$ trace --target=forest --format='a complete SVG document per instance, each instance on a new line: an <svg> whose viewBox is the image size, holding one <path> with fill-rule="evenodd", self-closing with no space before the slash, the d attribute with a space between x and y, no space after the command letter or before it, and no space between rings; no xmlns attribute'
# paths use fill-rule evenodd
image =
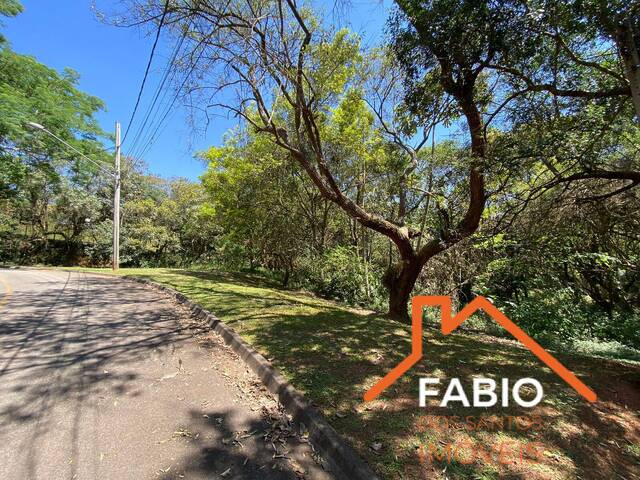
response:
<svg viewBox="0 0 640 480"><path fill-rule="evenodd" d="M150 34L163 29L175 44L170 87L179 101L192 107L194 121L204 123L221 110L238 119L223 141L196 155L207 168L200 181L154 176L141 158L124 157L122 171L121 263L125 267L169 267L258 273L279 282L284 288L309 290L320 296L386 313L389 320L408 322L407 306L412 294L452 295L461 306L477 295L487 296L530 334L543 341L579 342L640 356L640 4L623 0L397 1L386 23L384 43L368 47L356 33L331 21L330 8L292 1L126 0L120 10L106 13L103 21L120 26L134 25ZM113 184L97 169L51 137L27 127L36 121L89 157L111 168L113 152L104 148L112 139L95 120L104 102L78 88L79 74L72 70L58 71L12 50L10 38L0 37L0 264L109 266L111 254ZM0 0L0 14L6 17L21 14L17 0Z"/></svg>

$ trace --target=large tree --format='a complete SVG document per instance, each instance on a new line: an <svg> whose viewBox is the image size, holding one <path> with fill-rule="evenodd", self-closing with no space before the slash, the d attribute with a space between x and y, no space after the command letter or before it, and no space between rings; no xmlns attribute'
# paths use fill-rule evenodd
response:
<svg viewBox="0 0 640 480"><path fill-rule="evenodd" d="M346 168L351 159L344 156L342 149L331 148L327 123L355 75L360 55L358 40L346 31L331 32L324 29L309 9L289 0L272 2L238 1L225 2L203 1L195 3L179 2L136 2L137 19L167 26L190 42L192 47L180 60L197 84L190 84L190 92L207 93L207 99L200 98L197 104L226 108L244 119L259 134L266 135L302 167L322 196L335 204L363 226L388 237L397 249L399 260L390 270L386 280L390 290L389 314L393 317L407 320L407 303L422 267L433 256L472 233L478 226L485 202L484 182L479 161L485 150L481 119L476 107L474 82L466 82L458 96L471 125L473 154L469 161L467 188L468 206L459 220L443 224L441 231L418 244L418 238L430 234L403 223L401 215L389 218L385 211L374 211L357 200L357 192L348 188L355 169ZM406 164L397 169L398 189L390 194L388 201L399 204L395 211L402 211L406 197L403 193L407 176L416 157L409 154ZM431 117L422 123L433 123Z"/></svg>
<svg viewBox="0 0 640 480"><path fill-rule="evenodd" d="M430 259L476 232L489 197L485 183L491 184L491 193L499 193L510 180L503 175L513 162L491 148L488 125L508 131L535 115L535 102L545 108L550 105L567 118L589 103L623 112L632 103L628 77L620 73L621 60L602 32L581 20L597 18L576 4L564 7L562 2L506 2L398 1L399 11L391 23L393 49L405 74L403 86L388 75L364 86L365 96L382 136L394 147L401 161L387 163L390 187L386 204L363 202L362 186L367 178L358 149L346 148L334 134L339 106L359 87L358 74L376 61L363 62L363 53L356 38L345 31L328 31L310 9L292 0L265 2L251 0L149 1L130 0L135 24L147 24L156 29L168 27L183 45L174 65L185 73L178 85L194 106L207 115L220 108L233 112L253 128L253 133L267 137L301 167L324 198L333 203L362 226L386 236L395 246L398 261L386 272L390 316L407 320L407 303L420 272ZM427 158L422 151L433 125L443 120L460 124L467 131L468 153L456 163L456 182L436 194L420 176ZM619 168L597 168L568 160L561 170L552 165L547 186L586 178L635 179ZM407 212L433 197L435 222L407 222ZM530 116L519 119L510 108L515 105ZM575 51L579 41L588 41L588 50ZM537 151L529 154L532 161L543 161ZM541 119L546 129L552 126L549 116ZM400 86L405 94L396 95Z"/></svg>
<svg viewBox="0 0 640 480"><path fill-rule="evenodd" d="M38 122L59 137L98 161L108 161L109 157L101 149L100 137L106 137L93 116L104 107L101 100L77 89L78 74L68 69L60 73L39 62L33 57L16 53L12 50L8 41L0 36L0 208L4 214L0 220L0 231L5 234L21 233L27 246L21 251L33 260L41 250L46 249L49 241L64 238L65 248L71 257L82 231L88 227L87 220L96 209L94 200L88 191L98 183L95 166L84 161L57 140L48 135L28 128L28 122ZM13 16L21 12L21 4L15 0L0 0L0 15Z"/></svg>
<svg viewBox="0 0 640 480"><path fill-rule="evenodd" d="M407 74L411 103L415 112L423 109L424 81L434 73L433 66L439 71L441 84L447 91L447 71L452 70L455 76L474 76L486 85L482 100L485 133L491 127L506 131L528 124L544 135L553 133L555 148L570 148L574 132L585 133L595 140L615 129L623 142L631 127L624 121L640 114L635 91L637 71L629 65L629 57L637 55L639 11L638 2L540 1L466 2L398 0L400 12L392 22L396 47ZM555 165L549 162L549 150L530 150L530 155L547 166L554 185L587 179L629 181L623 188L632 188L640 183L640 172L637 161L614 164L601 162L578 148L573 148L574 156L559 156ZM449 57L463 60L468 65L457 73Z"/></svg>
<svg viewBox="0 0 640 480"><path fill-rule="evenodd" d="M606 2L514 1L502 2L397 0L399 8L391 23L394 49L405 73L406 100L411 113L419 115L433 105L432 84L437 81L446 95L453 99L466 120L472 150L490 184L488 199L493 217L504 215L510 222L534 199L550 190L588 181L593 196L586 195L581 201L599 200L624 193L640 184L640 159L638 155L638 127L632 120L639 112L634 93L635 71L629 68L629 55L637 51L638 2ZM571 197L557 195L558 203L573 202Z"/></svg>

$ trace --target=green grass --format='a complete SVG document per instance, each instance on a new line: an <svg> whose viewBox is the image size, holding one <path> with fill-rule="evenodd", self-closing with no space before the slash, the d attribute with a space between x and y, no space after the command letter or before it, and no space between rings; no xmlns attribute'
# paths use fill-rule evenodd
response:
<svg viewBox="0 0 640 480"><path fill-rule="evenodd" d="M504 478L551 479L596 478L638 478L637 447L639 441L640 367L605 360L556 354L558 358L598 393L599 402L588 404L528 352L512 342L481 335L459 333L444 337L435 330L426 331L425 355L422 361L377 400L366 404L362 400L363 393L410 351L410 328L372 312L356 310L303 293L283 290L258 275L167 269L121 269L118 274L145 278L171 286L211 311L233 328L266 357L300 390L316 403L334 426L384 478L459 478L482 479ZM459 377L465 385L470 385L472 376L514 379L531 376L540 380L545 389L545 400L533 409L514 408L474 409L459 407L441 408L435 404L425 409L417 407L418 379L421 375L445 378ZM425 421L452 416L540 416L543 428L538 430L510 428L446 429L424 428ZM429 443L437 445L467 445L472 455L471 461L442 461L417 454ZM540 444L541 457L535 461L525 455L515 461L503 462L497 458L474 455L479 451L509 444L509 451L520 452L535 444ZM383 443L380 452L371 448L372 442Z"/></svg>

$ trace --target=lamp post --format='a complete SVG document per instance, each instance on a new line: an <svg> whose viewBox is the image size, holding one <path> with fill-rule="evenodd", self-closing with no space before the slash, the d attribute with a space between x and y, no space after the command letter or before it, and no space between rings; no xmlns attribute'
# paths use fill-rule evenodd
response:
<svg viewBox="0 0 640 480"><path fill-rule="evenodd" d="M67 142L50 131L40 124L33 122L27 122L27 127L37 130L45 132L88 161L99 168L100 171L110 176L114 181L113 218L113 243L112 268L115 272L119 267L120 227L120 191L121 187L120 168L121 146L120 133L120 123L116 121L115 167L113 172L93 160Z"/></svg>

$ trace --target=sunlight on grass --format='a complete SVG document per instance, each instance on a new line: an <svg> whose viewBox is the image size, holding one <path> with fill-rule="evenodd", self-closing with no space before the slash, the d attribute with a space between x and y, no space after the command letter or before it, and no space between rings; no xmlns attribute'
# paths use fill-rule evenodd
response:
<svg viewBox="0 0 640 480"><path fill-rule="evenodd" d="M236 330L282 372L295 387L307 394L329 419L332 424L384 478L460 478L483 479L510 478L547 479L600 478L634 478L638 471L639 417L639 367L602 360L558 354L559 359L598 392L599 403L588 404L526 350L512 342L483 335L457 334L443 337L435 330L427 330L424 359L375 401L365 404L362 400L363 393L410 352L410 328L371 312L351 309L301 292L284 291L258 275L166 269L121 269L118 275L143 277L173 287L211 311ZM457 377L467 384L475 376L519 378L533 376L542 382L545 390L545 400L533 409L525 410L511 406L505 408L476 409L457 406L418 408L418 376L441 377L443 386L449 378ZM479 428L436 428L428 422L453 416L481 418L540 417L541 429L491 428L491 422L474 425ZM429 446L442 450L452 443L472 450L452 461L426 456ZM506 462L495 450L496 445L505 449ZM371 448L372 441L383 445L377 452Z"/></svg>

